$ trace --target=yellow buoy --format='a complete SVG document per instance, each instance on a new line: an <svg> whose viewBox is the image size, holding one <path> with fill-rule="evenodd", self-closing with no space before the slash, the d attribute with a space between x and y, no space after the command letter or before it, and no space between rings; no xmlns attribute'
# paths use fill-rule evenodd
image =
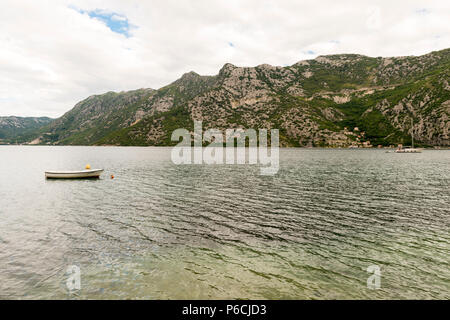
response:
<svg viewBox="0 0 450 320"><path fill-rule="evenodd" d="M91 168L91 167L88 163L85 168L86 168L86 170L92 169Z"/></svg>

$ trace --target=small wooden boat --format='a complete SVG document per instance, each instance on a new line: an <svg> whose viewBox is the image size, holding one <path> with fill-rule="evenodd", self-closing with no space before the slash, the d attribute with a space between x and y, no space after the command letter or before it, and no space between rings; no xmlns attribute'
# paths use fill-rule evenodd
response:
<svg viewBox="0 0 450 320"><path fill-rule="evenodd" d="M51 171L45 172L45 177L48 179L94 179L99 178L101 174L104 170L102 169L93 169L93 170L71 171Z"/></svg>

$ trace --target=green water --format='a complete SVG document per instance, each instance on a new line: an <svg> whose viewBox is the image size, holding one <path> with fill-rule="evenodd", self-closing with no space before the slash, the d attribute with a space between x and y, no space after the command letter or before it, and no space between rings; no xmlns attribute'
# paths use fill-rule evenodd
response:
<svg viewBox="0 0 450 320"><path fill-rule="evenodd" d="M170 161L170 148L58 147L16 147L0 146L0 298L5 299L359 299L450 299L450 293L450 186L450 151L426 151L421 154L395 154L377 150L282 149L280 153L280 170L276 176L259 176L259 167L247 165L203 165L175 166ZM66 170L83 168L86 163L106 169L102 179L95 181L45 181L44 170ZM67 268L72 265L80 266L81 274L81 290L69 293L66 285ZM381 269L381 289L367 289L367 266L378 265Z"/></svg>

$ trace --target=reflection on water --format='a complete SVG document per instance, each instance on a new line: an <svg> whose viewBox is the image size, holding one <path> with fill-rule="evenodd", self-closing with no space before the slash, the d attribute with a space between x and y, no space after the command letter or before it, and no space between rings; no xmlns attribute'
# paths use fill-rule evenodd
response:
<svg viewBox="0 0 450 320"><path fill-rule="evenodd" d="M421 154L387 154L380 150L334 150L282 149L280 155L280 170L276 176L259 176L259 167L246 165L205 165L175 166L170 161L170 148L60 147L0 147L0 298L29 299L75 298L104 299L219 299L223 298L278 299L325 299L450 298L449 250L450 246L450 151L427 151ZM102 179L93 181L45 181L44 170L82 169L86 163L106 169ZM65 269L71 264L81 267L81 290L75 295L67 293ZM367 269L371 265L379 265L382 271L381 290L367 290Z"/></svg>

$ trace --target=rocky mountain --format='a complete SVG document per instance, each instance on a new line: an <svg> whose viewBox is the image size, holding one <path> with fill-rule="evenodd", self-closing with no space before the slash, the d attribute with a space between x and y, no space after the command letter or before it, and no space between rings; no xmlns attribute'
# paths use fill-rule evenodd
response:
<svg viewBox="0 0 450 320"><path fill-rule="evenodd" d="M36 131L40 128L50 123L53 119L46 117L19 117L12 116L8 117L0 117L0 144L5 143L14 143L19 140L20 141L24 141L28 140L34 136Z"/></svg>
<svg viewBox="0 0 450 320"><path fill-rule="evenodd" d="M132 126L141 120L146 114L141 107L149 96L155 91L151 89L139 89L139 90L117 93L113 92L109 92L105 94L92 96L76 104L74 108L39 131L37 138L41 144L47 144L90 145L95 143L110 133L126 127Z"/></svg>
<svg viewBox="0 0 450 320"><path fill-rule="evenodd" d="M90 97L79 103L68 113L41 129L36 136L42 144L135 145L174 145L170 140L172 131L178 128L193 129L193 120L202 120L204 130L211 128L275 128L280 130L280 141L283 146L322 146L343 147L351 145L371 145L410 144L412 130L416 142L425 146L437 145L450 146L450 49L419 56L385 58L348 54L320 56L312 60L301 61L291 66L281 67L262 65L255 67L239 67L226 63L217 76L201 76L192 71L171 84L158 90L147 89L118 93L111 93ZM411 118L415 122L411 129Z"/></svg>

